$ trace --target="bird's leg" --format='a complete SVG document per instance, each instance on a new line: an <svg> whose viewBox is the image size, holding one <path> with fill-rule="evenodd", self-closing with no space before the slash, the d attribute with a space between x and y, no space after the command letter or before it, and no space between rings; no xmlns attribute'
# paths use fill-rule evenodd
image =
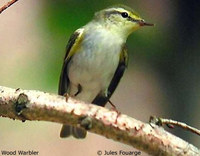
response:
<svg viewBox="0 0 200 156"><path fill-rule="evenodd" d="M119 112L114 104L109 100L108 99L109 104L113 107L111 109L119 114L121 114L121 112Z"/></svg>
<svg viewBox="0 0 200 156"><path fill-rule="evenodd" d="M62 96L66 97L66 101L68 101L69 97L75 98L80 92L81 94L82 88L80 84L78 86L78 90L74 95L70 95L67 93L66 93Z"/></svg>
<svg viewBox="0 0 200 156"><path fill-rule="evenodd" d="M112 108L117 114L117 116L115 122L117 125L117 120L118 118L121 114L121 112L119 112L114 104L109 100L108 101L112 107Z"/></svg>
<svg viewBox="0 0 200 156"><path fill-rule="evenodd" d="M66 99L66 103L68 101L69 97L74 98L77 96L75 95L69 95L69 93L66 93L63 95Z"/></svg>
<svg viewBox="0 0 200 156"><path fill-rule="evenodd" d="M62 95L66 98L66 102L67 102L70 96L68 93L64 93L66 94Z"/></svg>
<svg viewBox="0 0 200 156"><path fill-rule="evenodd" d="M110 100L109 98L111 94L109 90L107 89L106 88L105 95L108 99L108 103L113 107L111 109L117 112L119 112L116 107Z"/></svg>
<svg viewBox="0 0 200 156"><path fill-rule="evenodd" d="M115 105L109 100L108 99L109 104L113 107L111 108L117 110Z"/></svg>

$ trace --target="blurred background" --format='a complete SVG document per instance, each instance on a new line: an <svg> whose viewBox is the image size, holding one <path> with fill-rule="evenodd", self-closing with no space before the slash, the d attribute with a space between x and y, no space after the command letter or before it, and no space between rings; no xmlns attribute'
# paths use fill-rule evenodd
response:
<svg viewBox="0 0 200 156"><path fill-rule="evenodd" d="M145 27L132 34L128 39L127 44L130 57L129 60L129 67L111 100L117 107L119 111L142 121L148 122L149 116L152 115L181 121L200 129L200 67L200 22L199 18L200 14L200 1L194 0L187 1L151 0L129 0L125 1L119 0L103 0L99 1L93 0L86 0L82 1L78 0L45 0L41 1L37 0L21 0L2 13L0 17L0 85L15 88L19 88L45 91L57 94L59 77L60 73L66 45L71 34L78 28L90 21L96 11L115 4L121 3L133 8L147 21L157 25L154 27ZM72 138L66 139L59 138L60 124L46 122L28 121L24 123L4 118L0 118L0 150L34 150L39 151L40 156L47 155L51 156L58 155L87 155L95 156L98 150L134 150L132 147L115 142L94 134L89 133L85 140L76 140ZM171 130L165 129L200 148L200 137L178 128ZM9 0L0 0L0 6L1 6ZM146 155L143 151L141 155Z"/></svg>

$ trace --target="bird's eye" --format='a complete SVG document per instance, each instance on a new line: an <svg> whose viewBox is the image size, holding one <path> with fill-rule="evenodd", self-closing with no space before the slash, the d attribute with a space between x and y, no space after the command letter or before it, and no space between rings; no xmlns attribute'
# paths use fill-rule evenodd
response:
<svg viewBox="0 0 200 156"><path fill-rule="evenodd" d="M126 12L122 12L121 15L123 18L127 18L128 17L128 13Z"/></svg>

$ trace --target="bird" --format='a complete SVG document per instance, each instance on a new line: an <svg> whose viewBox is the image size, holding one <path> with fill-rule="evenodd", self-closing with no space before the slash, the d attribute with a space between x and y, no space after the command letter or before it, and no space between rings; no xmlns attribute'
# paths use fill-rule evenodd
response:
<svg viewBox="0 0 200 156"><path fill-rule="evenodd" d="M66 51L60 76L58 94L62 96L66 94L84 102L93 104L104 107L114 92L120 81L128 64L128 55L126 45L126 41L128 37L131 33L144 26L153 26L153 24L145 22L135 11L127 6L123 5L116 5L99 11L95 13L93 19L84 26L76 30L71 36L66 47ZM80 128L67 125L63 125L60 133L60 137L63 138L71 136L78 139L84 139L87 133L85 129Z"/></svg>

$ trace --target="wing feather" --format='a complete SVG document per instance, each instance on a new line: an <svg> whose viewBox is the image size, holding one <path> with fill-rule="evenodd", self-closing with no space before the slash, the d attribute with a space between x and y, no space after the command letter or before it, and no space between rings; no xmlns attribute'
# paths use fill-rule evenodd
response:
<svg viewBox="0 0 200 156"><path fill-rule="evenodd" d="M60 95L64 95L67 91L69 84L70 83L68 75L67 70L68 65L71 59L76 52L79 47L80 43L81 42L83 38L84 30L83 28L76 30L71 36L68 42L66 49L66 53L64 58L64 62L62 68L60 77L59 86L58 94Z"/></svg>

